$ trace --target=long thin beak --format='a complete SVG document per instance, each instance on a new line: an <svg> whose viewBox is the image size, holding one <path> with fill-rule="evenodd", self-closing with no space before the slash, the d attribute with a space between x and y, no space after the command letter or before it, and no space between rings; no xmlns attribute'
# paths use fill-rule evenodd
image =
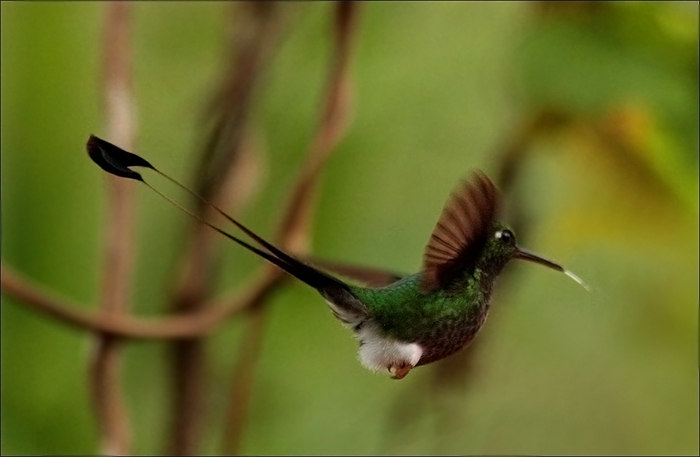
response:
<svg viewBox="0 0 700 457"><path fill-rule="evenodd" d="M544 258L532 252L519 247L518 247L515 253L515 258L529 261L537 263L558 271L562 272L571 278L587 290L590 291L590 287L586 284L577 276L557 263Z"/></svg>

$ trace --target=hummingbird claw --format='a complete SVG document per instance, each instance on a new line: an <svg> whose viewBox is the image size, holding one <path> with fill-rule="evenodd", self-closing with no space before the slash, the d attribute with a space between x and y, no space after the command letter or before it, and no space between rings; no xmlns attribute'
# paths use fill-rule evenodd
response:
<svg viewBox="0 0 700 457"><path fill-rule="evenodd" d="M410 371L414 367L408 364L398 366L396 365L391 365L389 368L389 372L393 375L392 378L398 380L403 379Z"/></svg>

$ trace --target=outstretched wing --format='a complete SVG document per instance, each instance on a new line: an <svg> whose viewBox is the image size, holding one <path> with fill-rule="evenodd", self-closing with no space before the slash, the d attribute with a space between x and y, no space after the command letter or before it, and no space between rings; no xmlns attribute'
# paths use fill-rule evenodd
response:
<svg viewBox="0 0 700 457"><path fill-rule="evenodd" d="M367 287L371 287L378 288L387 286L403 278L405 275L376 268L325 260L311 257L302 258L304 261L321 269L356 281Z"/></svg>
<svg viewBox="0 0 700 457"><path fill-rule="evenodd" d="M475 171L469 181L463 181L451 195L434 230L424 253L422 283L422 291L427 293L444 286L458 272L473 268L489 235L489 231L498 211L499 201L499 192L489 178L481 172Z"/></svg>

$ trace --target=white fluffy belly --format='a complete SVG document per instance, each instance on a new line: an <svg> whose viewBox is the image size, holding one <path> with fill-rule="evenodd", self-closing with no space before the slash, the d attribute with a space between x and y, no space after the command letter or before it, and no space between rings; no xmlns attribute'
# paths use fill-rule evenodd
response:
<svg viewBox="0 0 700 457"><path fill-rule="evenodd" d="M417 343L407 343L401 342L388 338L382 334L377 324L370 319L363 324L356 334L357 337L360 342L359 357L361 364L370 370L377 371L389 370L394 366L401 366L408 365L413 368L418 362L424 350Z"/></svg>
<svg viewBox="0 0 700 457"><path fill-rule="evenodd" d="M353 330L360 344L359 357L361 364L368 369L374 371L389 371L401 378L417 364L423 353L423 349L419 344L401 342L387 337L381 331L378 324L370 317L353 313L328 301L327 302L331 311L344 325Z"/></svg>

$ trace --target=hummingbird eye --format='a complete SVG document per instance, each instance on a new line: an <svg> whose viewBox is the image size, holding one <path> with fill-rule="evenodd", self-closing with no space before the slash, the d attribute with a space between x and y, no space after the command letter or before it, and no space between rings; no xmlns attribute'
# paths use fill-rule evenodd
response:
<svg viewBox="0 0 700 457"><path fill-rule="evenodd" d="M495 238L506 244L510 245L514 243L515 238L513 233L509 230L505 229L507 230L500 230L495 233Z"/></svg>

